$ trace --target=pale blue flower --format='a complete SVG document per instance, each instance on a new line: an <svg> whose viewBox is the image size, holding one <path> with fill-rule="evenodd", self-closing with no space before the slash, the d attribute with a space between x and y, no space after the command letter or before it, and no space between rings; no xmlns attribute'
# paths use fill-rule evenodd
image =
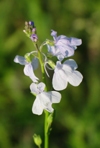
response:
<svg viewBox="0 0 100 148"><path fill-rule="evenodd" d="M61 99L61 94L59 92L53 91L46 92L44 91L45 87L45 84L41 82L42 83L37 84L33 83L30 85L31 94L32 93L36 95L36 98L34 102L32 107L32 111L34 114L41 115L43 112L43 110L46 110L51 113L51 111L52 113L54 109L52 107L52 103L59 103Z"/></svg>
<svg viewBox="0 0 100 148"><path fill-rule="evenodd" d="M75 37L70 37L70 38L63 35L61 35L57 37L57 32L52 30L51 36L53 37L54 41L54 43L53 44L49 44L49 40L47 44L48 50L52 55L57 57L60 61L67 57L69 57L73 55L75 50L77 47L78 46L82 44L82 40L81 39L73 38Z"/></svg>
<svg viewBox="0 0 100 148"><path fill-rule="evenodd" d="M24 73L25 75L30 77L31 78L33 82L38 82L38 78L35 76L34 72L35 68L36 70L38 66L38 59L37 58L33 58L32 61L27 62L29 61L25 60L27 59L22 56L18 56L18 55L14 58L14 62L17 63L22 64L20 65L25 65L24 69Z"/></svg>
<svg viewBox="0 0 100 148"><path fill-rule="evenodd" d="M82 74L78 71L76 70L78 66L77 65L75 61L71 59L68 60L66 60L62 65L60 61L57 61L54 71L54 73L52 83L54 89L57 90L63 90L67 87L68 83L69 83L74 86L78 86L81 82L83 78Z"/></svg>

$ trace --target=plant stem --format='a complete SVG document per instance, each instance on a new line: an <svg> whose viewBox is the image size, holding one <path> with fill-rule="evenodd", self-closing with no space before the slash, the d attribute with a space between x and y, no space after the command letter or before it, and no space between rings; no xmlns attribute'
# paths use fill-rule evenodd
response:
<svg viewBox="0 0 100 148"><path fill-rule="evenodd" d="M49 143L48 134L48 127L47 123L48 113L49 112L45 111L45 117L44 130L44 148L48 148L48 141Z"/></svg>
<svg viewBox="0 0 100 148"><path fill-rule="evenodd" d="M48 148L48 141L49 143L48 134L48 122L47 124L48 115L49 115L47 111L45 111L45 117L44 121L45 119L44 124L44 148ZM42 74L42 79L45 84L46 84L46 79L45 75L44 64L41 53L39 49L37 44L35 44L35 48L36 48L38 52L38 56L40 63ZM47 87L45 89L47 92Z"/></svg>
<svg viewBox="0 0 100 148"><path fill-rule="evenodd" d="M42 79L45 84L46 84L45 72L44 67L44 63L42 55L40 50L39 49L37 44L34 44L35 47L38 52L38 56L41 68L42 74Z"/></svg>

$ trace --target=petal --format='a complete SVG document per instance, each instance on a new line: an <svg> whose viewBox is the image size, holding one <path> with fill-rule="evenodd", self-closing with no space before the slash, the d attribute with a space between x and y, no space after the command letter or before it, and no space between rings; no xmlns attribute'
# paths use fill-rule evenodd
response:
<svg viewBox="0 0 100 148"><path fill-rule="evenodd" d="M51 30L52 32L51 31L51 36L53 36L53 39L56 40L57 36L57 32L53 30Z"/></svg>
<svg viewBox="0 0 100 148"><path fill-rule="evenodd" d="M57 37L58 42L56 43L60 43L61 42L63 44L70 45L70 39L67 37L63 35L61 35Z"/></svg>
<svg viewBox="0 0 100 148"><path fill-rule="evenodd" d="M73 55L74 55L74 48L70 46L63 44L59 44L61 43L57 44L56 45L57 49L58 49L60 54L64 55L64 57L69 57Z"/></svg>
<svg viewBox="0 0 100 148"><path fill-rule="evenodd" d="M66 88L68 83L67 81L66 74L63 72L65 71L59 70L55 72L53 76L52 83L54 89L57 90L62 90Z"/></svg>
<svg viewBox="0 0 100 148"><path fill-rule="evenodd" d="M14 58L14 62L17 63L21 64L22 65L26 65L27 64L26 59L22 56L18 56L18 55Z"/></svg>
<svg viewBox="0 0 100 148"><path fill-rule="evenodd" d="M75 71L72 73L71 74L68 78L68 82L72 85L74 86L78 86L82 81L83 77L81 73L79 71Z"/></svg>
<svg viewBox="0 0 100 148"><path fill-rule="evenodd" d="M69 66L64 64L63 67L63 69L67 77L67 81L72 85L74 86L78 86L81 82L83 78L82 74L78 71L74 70Z"/></svg>
<svg viewBox="0 0 100 148"><path fill-rule="evenodd" d="M57 39L60 43L61 41L63 45L64 44L72 46L78 46L82 44L82 40L77 38L64 36L65 35L61 35L57 37Z"/></svg>
<svg viewBox="0 0 100 148"><path fill-rule="evenodd" d="M70 39L72 47L73 46L78 46L82 44L82 40L80 39L76 39L78 38L71 37Z"/></svg>
<svg viewBox="0 0 100 148"><path fill-rule="evenodd" d="M38 95L39 93L43 92L45 88L45 84L41 82L42 83L36 84L37 83L32 83L30 86L31 93Z"/></svg>
<svg viewBox="0 0 100 148"><path fill-rule="evenodd" d="M38 68L38 59L36 58L34 58L31 63L34 71L36 69Z"/></svg>
<svg viewBox="0 0 100 148"><path fill-rule="evenodd" d="M58 54L57 57L59 61L62 61L64 59L64 55L60 54Z"/></svg>
<svg viewBox="0 0 100 148"><path fill-rule="evenodd" d="M53 46L47 45L48 51L49 52L54 56L57 55L58 51L59 52L56 48L57 47Z"/></svg>
<svg viewBox="0 0 100 148"><path fill-rule="evenodd" d="M25 65L24 69L24 73L25 75L30 77L31 78L33 82L37 82L38 78L35 76L31 63L30 63L26 65Z"/></svg>
<svg viewBox="0 0 100 148"><path fill-rule="evenodd" d="M31 94L32 93L36 95L40 93L39 92L37 88L37 84L33 83L30 85Z"/></svg>
<svg viewBox="0 0 100 148"><path fill-rule="evenodd" d="M63 65L64 64L65 64L69 66L74 69L77 69L78 67L77 63L72 59L71 59L64 61Z"/></svg>
<svg viewBox="0 0 100 148"><path fill-rule="evenodd" d="M58 92L54 91L50 91L49 93L48 91L47 95L50 99L52 103L59 103L61 99L61 94ZM46 92L44 92L45 93L46 95Z"/></svg>
<svg viewBox="0 0 100 148"><path fill-rule="evenodd" d="M38 85L38 88L40 93L44 91L45 87L45 84L42 82L41 81Z"/></svg>
<svg viewBox="0 0 100 148"><path fill-rule="evenodd" d="M59 68L61 70L63 66L61 63L61 61L57 61L56 64L55 71L56 73Z"/></svg>
<svg viewBox="0 0 100 148"><path fill-rule="evenodd" d="M43 111L43 107L41 103L39 98L37 97L39 96L37 96L33 104L32 109L33 114L41 115Z"/></svg>

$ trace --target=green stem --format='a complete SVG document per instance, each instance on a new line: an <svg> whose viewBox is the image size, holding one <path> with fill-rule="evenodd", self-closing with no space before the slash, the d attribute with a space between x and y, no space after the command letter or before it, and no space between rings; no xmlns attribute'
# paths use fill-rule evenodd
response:
<svg viewBox="0 0 100 148"><path fill-rule="evenodd" d="M47 111L45 111L45 115L44 128L44 148L48 148L48 144L49 140L48 135L48 127L47 123L48 115L49 115ZM42 79L45 84L46 84L46 79L45 75L44 64L41 53L39 49L37 44L35 44L35 48L36 48L38 52L38 56L40 63L42 74ZM47 87L45 89L47 92Z"/></svg>
<svg viewBox="0 0 100 148"><path fill-rule="evenodd" d="M45 117L44 130L44 148L48 148L49 137L48 136L48 124L47 126L48 113L49 112L45 111Z"/></svg>
<svg viewBox="0 0 100 148"><path fill-rule="evenodd" d="M37 44L35 44L35 48L36 48L38 52L38 56L41 68L42 74L42 79L45 84L46 82L45 74L44 65L43 58L40 50L39 49Z"/></svg>

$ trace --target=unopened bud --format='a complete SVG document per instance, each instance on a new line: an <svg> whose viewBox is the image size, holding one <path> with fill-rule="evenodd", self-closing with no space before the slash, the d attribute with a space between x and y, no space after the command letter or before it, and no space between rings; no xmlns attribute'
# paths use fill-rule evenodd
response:
<svg viewBox="0 0 100 148"><path fill-rule="evenodd" d="M30 37L33 42L37 42L38 38L36 34L32 34L31 37Z"/></svg>
<svg viewBox="0 0 100 148"><path fill-rule="evenodd" d="M33 139L35 144L36 144L39 148L42 143L42 140L40 136L35 134L34 133Z"/></svg>

